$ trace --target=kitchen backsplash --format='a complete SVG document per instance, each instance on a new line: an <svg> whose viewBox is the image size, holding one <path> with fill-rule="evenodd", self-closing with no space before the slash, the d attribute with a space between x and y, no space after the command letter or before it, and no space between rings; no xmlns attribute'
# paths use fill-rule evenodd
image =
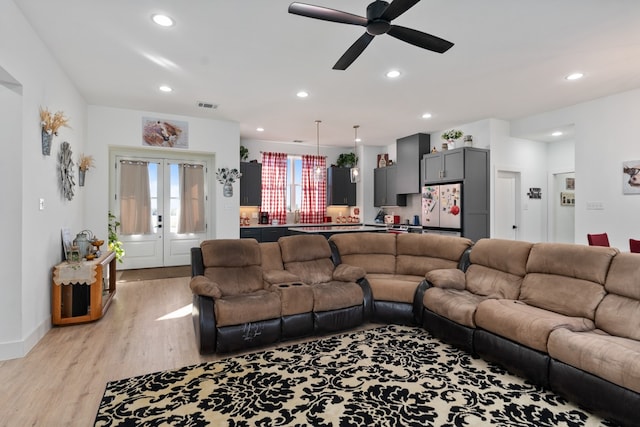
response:
<svg viewBox="0 0 640 427"><path fill-rule="evenodd" d="M337 206L329 206L327 209L327 216L331 217L333 223L337 223L339 217L343 217L348 218L350 215L352 218L358 217L360 222L364 221L362 214L362 210L357 207ZM240 217L247 217L250 221L250 225L258 224L258 213L260 209L257 207L246 207L240 206ZM287 224L294 224L295 213L292 212L287 214ZM355 213L355 209L359 209L358 215Z"/></svg>
<svg viewBox="0 0 640 427"><path fill-rule="evenodd" d="M387 215L400 215L400 224L405 224L407 219L409 220L409 224L413 225L414 220L414 216L418 215L420 219L421 201L421 194L412 194L407 196L407 206L399 207L384 207L382 208Z"/></svg>

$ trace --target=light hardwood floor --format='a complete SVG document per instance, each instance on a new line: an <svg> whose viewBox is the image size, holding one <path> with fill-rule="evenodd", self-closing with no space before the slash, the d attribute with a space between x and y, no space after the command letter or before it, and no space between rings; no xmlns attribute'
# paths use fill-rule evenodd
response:
<svg viewBox="0 0 640 427"><path fill-rule="evenodd" d="M92 426L107 381L219 359L219 356L201 356L196 347L190 311L191 297L187 278L120 283L110 309L102 319L93 323L53 328L24 358L0 362L0 426Z"/></svg>

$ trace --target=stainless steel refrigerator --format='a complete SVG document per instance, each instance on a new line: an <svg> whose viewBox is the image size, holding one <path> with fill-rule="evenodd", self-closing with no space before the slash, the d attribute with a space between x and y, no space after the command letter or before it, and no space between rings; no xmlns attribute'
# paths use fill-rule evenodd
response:
<svg viewBox="0 0 640 427"><path fill-rule="evenodd" d="M462 183L452 183L454 184L428 185L422 187L422 224L427 232L439 232L450 234L460 235L462 231L462 212L461 197Z"/></svg>

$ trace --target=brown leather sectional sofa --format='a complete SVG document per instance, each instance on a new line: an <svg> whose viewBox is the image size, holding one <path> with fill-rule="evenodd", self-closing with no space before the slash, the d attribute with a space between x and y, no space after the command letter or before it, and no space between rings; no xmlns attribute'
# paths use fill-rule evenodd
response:
<svg viewBox="0 0 640 427"><path fill-rule="evenodd" d="M201 352L225 352L302 336L351 328L369 320L421 325L432 334L485 359L493 361L602 415L628 425L638 425L640 401L640 254L619 253L618 249L569 244L535 243L484 238L473 245L468 239L428 234L351 233L334 235L328 241L322 236L287 236L274 243L258 243L250 239L208 241L192 251L192 288L194 295L194 325ZM248 274L252 274L251 286L246 284ZM223 279L235 284L219 285Z"/></svg>

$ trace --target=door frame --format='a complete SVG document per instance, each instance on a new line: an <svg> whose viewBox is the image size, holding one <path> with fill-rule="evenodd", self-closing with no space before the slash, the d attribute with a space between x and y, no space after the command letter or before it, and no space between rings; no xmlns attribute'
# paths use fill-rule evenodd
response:
<svg viewBox="0 0 640 427"><path fill-rule="evenodd" d="M551 194L555 187L555 183L556 175L572 173L575 174L575 170L568 170L566 168L562 169L554 170L548 172L548 182L547 187L549 190L549 201L547 204L547 242L555 242L556 208L556 202L550 197L554 196ZM573 232L574 236L574 243L576 242L575 223L575 206L574 208L574 228Z"/></svg>
<svg viewBox="0 0 640 427"><path fill-rule="evenodd" d="M109 199L108 208L111 212L115 198L117 177L116 170L116 158L120 156L123 157L142 157L150 159L167 160L171 161L182 160L197 162L203 162L208 170L205 176L205 192L207 200L205 202L205 210L207 227L204 239L212 239L215 234L215 172L214 174L215 156L210 153L191 152L183 151L152 148L141 148L109 147ZM138 267L126 267L126 254L124 262L117 267L123 270ZM166 249L163 241L163 251Z"/></svg>

